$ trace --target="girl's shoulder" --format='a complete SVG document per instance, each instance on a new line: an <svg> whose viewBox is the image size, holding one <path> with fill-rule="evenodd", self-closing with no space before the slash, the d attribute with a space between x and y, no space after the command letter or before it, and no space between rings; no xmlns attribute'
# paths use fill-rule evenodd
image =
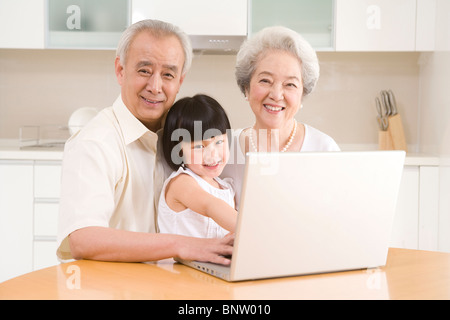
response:
<svg viewBox="0 0 450 320"><path fill-rule="evenodd" d="M177 171L173 172L170 176L166 181L166 185L165 187L166 191L169 189L173 189L175 188L180 190L178 191L184 191L196 189L201 188L199 189L204 189L208 187L208 183L192 171L187 168L180 167Z"/></svg>
<svg viewBox="0 0 450 320"><path fill-rule="evenodd" d="M175 171L167 178L166 183L168 189L169 185L185 183L193 183L197 180L193 172L188 169L185 169L181 167L176 171Z"/></svg>

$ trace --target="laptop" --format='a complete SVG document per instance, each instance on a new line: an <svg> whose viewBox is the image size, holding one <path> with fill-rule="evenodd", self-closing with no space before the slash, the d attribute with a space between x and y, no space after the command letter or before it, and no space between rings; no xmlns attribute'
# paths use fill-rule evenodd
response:
<svg viewBox="0 0 450 320"><path fill-rule="evenodd" d="M403 168L405 155L405 151L368 151L362 152L247 153L246 158L245 173L243 184L231 264L229 266L193 261L179 260L179 262L227 281L239 281L313 274L379 267L385 265L387 256L397 199Z"/></svg>

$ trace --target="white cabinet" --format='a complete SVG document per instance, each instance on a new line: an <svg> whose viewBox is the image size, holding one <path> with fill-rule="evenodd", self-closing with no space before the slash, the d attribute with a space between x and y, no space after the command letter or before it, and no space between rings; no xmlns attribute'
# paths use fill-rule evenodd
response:
<svg viewBox="0 0 450 320"><path fill-rule="evenodd" d="M271 0L250 0L249 25L249 34L255 33L268 26L276 26L281 25L292 29L299 33L317 50L321 50L328 51L333 49L334 45L334 27L333 0L279 0L275 1Z"/></svg>
<svg viewBox="0 0 450 320"><path fill-rule="evenodd" d="M0 256L0 282L27 272L32 271L33 241L33 161L12 161L0 160Z"/></svg>
<svg viewBox="0 0 450 320"><path fill-rule="evenodd" d="M439 166L423 166L407 165L404 169L398 199L390 245L393 247L424 250L439 250Z"/></svg>
<svg viewBox="0 0 450 320"><path fill-rule="evenodd" d="M397 203L396 211L391 238L390 246L394 247L412 249L417 249L418 241L419 200L418 198L419 192L419 166L405 166L402 177Z"/></svg>
<svg viewBox="0 0 450 320"><path fill-rule="evenodd" d="M431 51L435 50L436 26L436 20L437 0L417 0L417 4L416 33L416 51Z"/></svg>
<svg viewBox="0 0 450 320"><path fill-rule="evenodd" d="M34 174L35 176L34 185L35 189L34 194L35 198L40 199L41 198L59 199L60 195L60 188L61 170L59 162L47 161L36 161L35 166L35 170Z"/></svg>
<svg viewBox="0 0 450 320"><path fill-rule="evenodd" d="M34 252L33 261L33 270L57 264L58 262L56 255L57 227L59 203L61 174L61 163L58 161L36 161L34 167L34 215L33 248Z"/></svg>
<svg viewBox="0 0 450 320"><path fill-rule="evenodd" d="M438 250L440 246L439 245L439 167L427 166L420 166L419 187L420 187L419 198L419 210L418 233L419 235L418 250Z"/></svg>
<svg viewBox="0 0 450 320"><path fill-rule="evenodd" d="M415 51L416 8L416 0L336 0L336 51Z"/></svg>
<svg viewBox="0 0 450 320"><path fill-rule="evenodd" d="M430 51L434 50L436 0L319 0L315 1L303 0L282 0L278 1L264 0L249 0L249 34L256 32L267 26L282 25L290 28L302 34L312 45L318 51L334 50L339 51Z"/></svg>
<svg viewBox="0 0 450 320"><path fill-rule="evenodd" d="M45 0L2 0L0 3L0 30L2 30L0 38L0 48L17 48L40 49L44 48L45 42L44 29L45 31Z"/></svg>
<svg viewBox="0 0 450 320"><path fill-rule="evenodd" d="M0 282L22 274L59 263L56 256L56 244L61 168L61 161L19 160L0 160L0 253L2 257L0 265Z"/></svg>
<svg viewBox="0 0 450 320"><path fill-rule="evenodd" d="M129 0L97 0L93 1L77 0L47 0L47 28L47 47L52 48L102 49L115 49L122 33L130 23L130 16L129 12L130 4Z"/></svg>
<svg viewBox="0 0 450 320"><path fill-rule="evenodd" d="M172 23L176 25L189 35L204 35L227 36L245 36L247 33L247 0L188 0L132 0L132 23L145 19L157 19Z"/></svg>

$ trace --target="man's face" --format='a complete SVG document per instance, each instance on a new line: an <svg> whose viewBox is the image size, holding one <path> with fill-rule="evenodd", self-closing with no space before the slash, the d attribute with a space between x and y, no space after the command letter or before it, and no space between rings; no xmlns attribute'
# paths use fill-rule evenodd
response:
<svg viewBox="0 0 450 320"><path fill-rule="evenodd" d="M184 52L180 42L176 36L162 37L158 38L147 32L143 31L136 35L129 48L126 60L122 66L119 57L116 58L115 65L116 75L121 88L121 93L123 101L132 114L144 124L149 129L155 132L161 127L161 119L173 104L180 87L184 79L182 72L184 61Z"/></svg>

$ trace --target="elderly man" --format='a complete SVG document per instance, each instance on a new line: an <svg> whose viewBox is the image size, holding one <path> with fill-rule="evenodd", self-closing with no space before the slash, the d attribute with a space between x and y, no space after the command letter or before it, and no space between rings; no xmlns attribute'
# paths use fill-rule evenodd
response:
<svg viewBox="0 0 450 320"><path fill-rule="evenodd" d="M157 233L155 206L165 177L163 160L158 147L158 131L162 126L162 119L174 102L192 59L192 51L188 37L175 26L160 21L146 20L132 25L124 32L118 46L115 67L116 76L121 87L121 94L111 107L105 109L84 128L66 143L63 162L62 185L57 255L61 260L76 259L89 259L109 261L150 261L173 257L229 264L229 260L223 257L232 253L233 235L220 239L201 239Z"/></svg>

